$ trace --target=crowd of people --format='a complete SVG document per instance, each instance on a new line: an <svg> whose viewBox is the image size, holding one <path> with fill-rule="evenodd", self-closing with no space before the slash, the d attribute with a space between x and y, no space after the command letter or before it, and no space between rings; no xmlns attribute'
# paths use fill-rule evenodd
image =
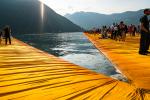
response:
<svg viewBox="0 0 150 100"><path fill-rule="evenodd" d="M117 40L121 41L125 41L127 32L130 36L135 36L136 34L139 35L140 31L140 25L136 26L132 24L131 25L127 25L122 21L118 24L119 23L114 23L110 26L101 26L103 27L98 29L94 28L91 30L87 32L92 33L101 33L101 39L105 39L109 38L113 39L117 41Z"/></svg>
<svg viewBox="0 0 150 100"><path fill-rule="evenodd" d="M11 43L11 30L10 26L7 25L1 29L0 30L0 43L1 45L4 39L5 41L5 45L9 44L8 43L8 40L10 45Z"/></svg>
<svg viewBox="0 0 150 100"><path fill-rule="evenodd" d="M94 33L100 33L101 35L100 34L101 38L100 36L101 39L106 39L110 38L117 41L119 40L120 41L125 41L126 39L127 32L129 35L130 36L135 37L133 36L139 35L141 36L140 41L139 54L144 55L148 55L146 54L150 53L148 50L149 50L150 42L150 33L149 24L150 20L148 20L148 15L150 15L150 9L145 9L144 12L144 17L143 15L140 19L140 25L137 26L132 24L131 25L127 25L122 21L119 23L114 23L110 26L102 26L102 28L94 28L91 30L85 32L87 32L92 34L92 33L96 34Z"/></svg>

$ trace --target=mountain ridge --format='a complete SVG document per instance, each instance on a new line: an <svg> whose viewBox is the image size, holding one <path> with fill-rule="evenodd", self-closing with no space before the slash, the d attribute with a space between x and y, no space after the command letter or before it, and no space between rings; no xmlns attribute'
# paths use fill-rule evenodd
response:
<svg viewBox="0 0 150 100"><path fill-rule="evenodd" d="M104 25L110 26L111 24L115 22L119 23L120 21L124 21L125 23L129 25L129 24L133 24L137 25L139 24L139 20L140 18L143 14L143 9L136 11L126 11L122 13L105 14L104 14L92 12L78 12L71 14L67 14L64 16L74 23L86 29L90 29L94 27L97 27L98 28Z"/></svg>
<svg viewBox="0 0 150 100"><path fill-rule="evenodd" d="M42 20L41 15L41 9L42 3L38 0L0 0L0 10L2 17L1 15L0 22L0 28L7 24L11 26L14 33L41 33L50 32L54 33L61 32L73 32L82 31L82 29L78 26L74 24L74 23L70 21L66 18L58 14L52 9L46 5L44 3L43 5L45 10L44 13L44 20Z"/></svg>

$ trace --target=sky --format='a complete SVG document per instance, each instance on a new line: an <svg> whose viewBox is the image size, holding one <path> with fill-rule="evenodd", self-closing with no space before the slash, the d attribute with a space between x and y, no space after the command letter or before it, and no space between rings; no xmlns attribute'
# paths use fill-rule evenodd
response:
<svg viewBox="0 0 150 100"><path fill-rule="evenodd" d="M150 8L150 0L39 0L43 2L59 14L62 15L64 15L68 13L70 14L81 11L90 12L95 12L105 14L119 13L127 11L136 11L140 9L149 8Z"/></svg>

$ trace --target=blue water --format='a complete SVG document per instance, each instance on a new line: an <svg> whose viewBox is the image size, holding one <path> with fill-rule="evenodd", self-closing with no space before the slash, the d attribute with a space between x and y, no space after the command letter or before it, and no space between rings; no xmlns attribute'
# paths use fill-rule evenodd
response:
<svg viewBox="0 0 150 100"><path fill-rule="evenodd" d="M120 80L124 80L124 78L103 55L98 51L90 41L86 38L82 32L76 32L74 33L51 33L33 34L16 34L15 37L19 39L32 46L47 52L58 57L65 59L65 60L80 66L85 67L99 73L101 73L111 77L116 78Z"/></svg>

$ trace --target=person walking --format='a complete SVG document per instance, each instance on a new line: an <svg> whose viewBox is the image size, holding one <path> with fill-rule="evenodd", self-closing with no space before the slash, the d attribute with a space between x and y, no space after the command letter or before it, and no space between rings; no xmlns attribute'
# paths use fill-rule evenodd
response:
<svg viewBox="0 0 150 100"><path fill-rule="evenodd" d="M4 29L5 35L4 33L5 41L6 46L9 39L9 44L11 44L11 30L10 26L6 25Z"/></svg>
<svg viewBox="0 0 150 100"><path fill-rule="evenodd" d="M150 9L145 9L144 12L144 16L141 17L140 21L141 25L140 23L141 31L140 46L139 50L139 54L143 55L147 55L148 53L149 46L150 42L150 38L149 27L148 15L150 15Z"/></svg>

